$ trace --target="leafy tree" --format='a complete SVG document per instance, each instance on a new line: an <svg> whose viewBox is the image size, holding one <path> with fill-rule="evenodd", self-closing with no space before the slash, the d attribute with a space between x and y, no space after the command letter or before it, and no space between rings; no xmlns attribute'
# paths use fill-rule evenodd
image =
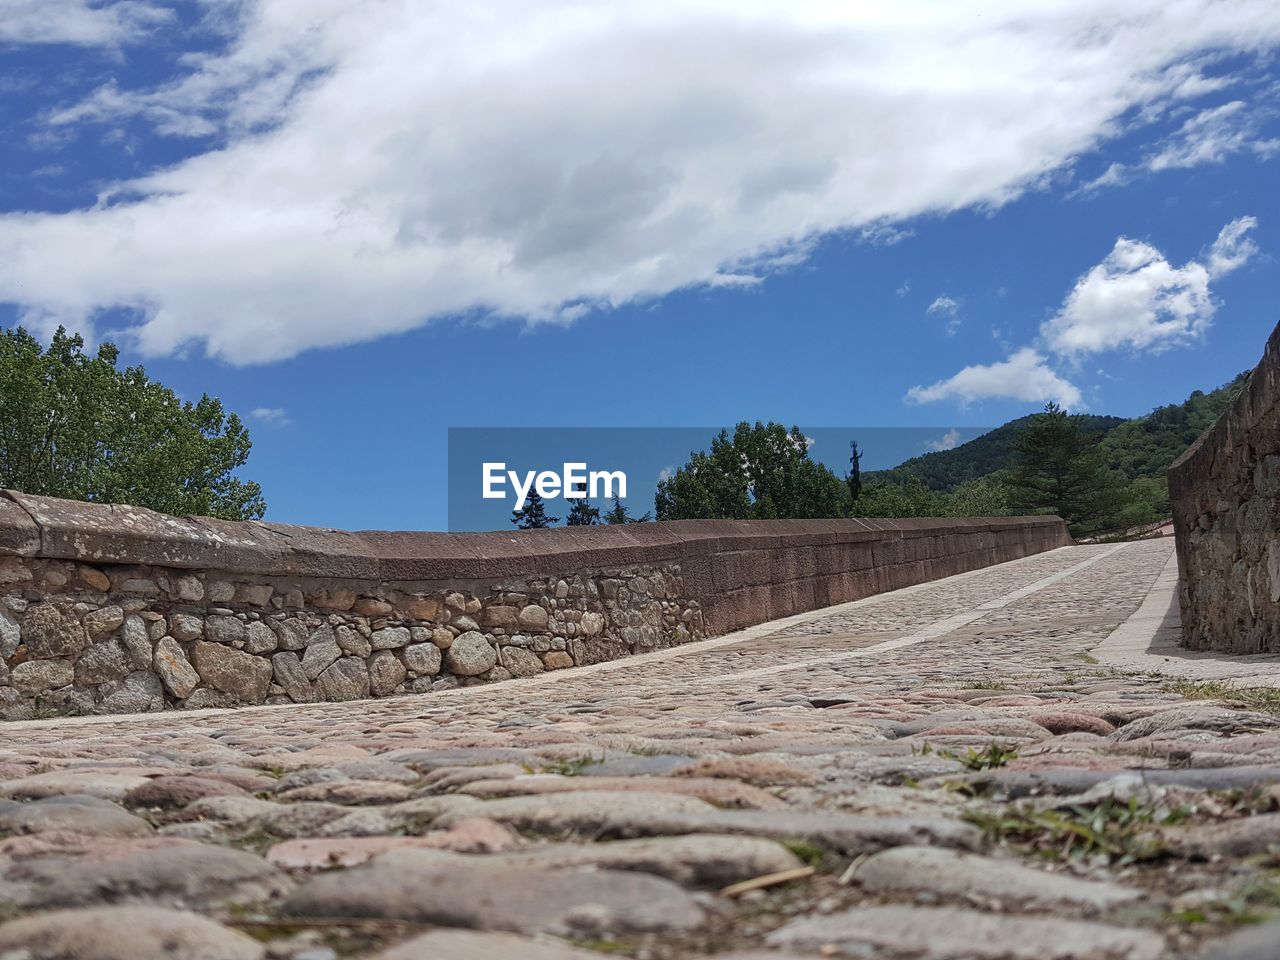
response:
<svg viewBox="0 0 1280 960"><path fill-rule="evenodd" d="M0 485L33 493L95 502L132 504L175 515L200 515L231 519L260 519L266 507L258 483L237 479L234 471L246 463L251 447L247 430L235 413L226 413L221 402L206 395L194 403L180 400L173 391L148 378L142 366L117 369L118 349L105 342L92 357L84 352L84 339L59 328L47 350L23 328L0 331Z"/></svg>
<svg viewBox="0 0 1280 960"><path fill-rule="evenodd" d="M995 473L962 484L945 497L946 503L945 515L955 517L989 517L1009 515L1012 511L1012 492L1002 473Z"/></svg>
<svg viewBox="0 0 1280 960"><path fill-rule="evenodd" d="M600 508L592 506L588 497L574 499L570 504L570 508L567 514L566 526L591 525L600 525Z"/></svg>
<svg viewBox="0 0 1280 960"><path fill-rule="evenodd" d="M902 481L897 483L881 481L868 483L863 487L861 496L852 504L852 515L861 517L890 518L940 516L945 514L946 495L930 489L920 477L908 476Z"/></svg>
<svg viewBox="0 0 1280 960"><path fill-rule="evenodd" d="M511 521L517 528L523 530L549 527L558 522L560 518L547 515L542 499L536 490L530 490L524 506L513 513Z"/></svg>
<svg viewBox="0 0 1280 960"><path fill-rule="evenodd" d="M763 424L757 421L754 425L739 422L731 439L724 429L712 440L710 451L692 452L689 461L668 479L659 482L655 503L658 520L689 519L739 519L822 518L847 516L849 489L830 469L808 457L808 441L795 426L790 432L778 423Z"/></svg>
<svg viewBox="0 0 1280 960"><path fill-rule="evenodd" d="M1099 445L1099 437L1084 430L1076 418L1069 415L1054 403L1049 403L1043 413L1036 415L1017 440L1015 462L1009 475L1015 503L1029 509L1056 514L1064 519L1074 536L1090 535L1116 528L1123 503L1123 488L1117 476L1107 469Z"/></svg>
<svg viewBox="0 0 1280 960"><path fill-rule="evenodd" d="M616 494L613 498L613 506L604 516L605 523L612 525L642 522L648 522L652 519L652 515L649 511L637 518L631 516Z"/></svg>
<svg viewBox="0 0 1280 960"><path fill-rule="evenodd" d="M1100 445L1108 466L1120 471L1129 481L1145 477L1163 480L1170 465L1216 420L1242 389L1246 374L1241 374L1230 382L1209 393L1194 391L1184 403L1159 407L1145 416L1128 421L1108 432ZM1169 512L1167 505L1162 512L1167 516Z"/></svg>

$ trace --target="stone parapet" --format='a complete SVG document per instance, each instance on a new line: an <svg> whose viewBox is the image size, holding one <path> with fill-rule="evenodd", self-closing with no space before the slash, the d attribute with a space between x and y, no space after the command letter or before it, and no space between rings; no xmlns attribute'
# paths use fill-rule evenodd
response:
<svg viewBox="0 0 1280 960"><path fill-rule="evenodd" d="M129 712L155 709L358 699L499 680L623 657L1053 549L1071 542L1058 518L765 521L690 521L472 534L358 531L169 516L138 508L67 501L6 491L0 497L0 717L13 718L59 713Z"/></svg>
<svg viewBox="0 0 1280 960"><path fill-rule="evenodd" d="M1195 649L1241 653L1280 652L1280 330L1278 326L1269 339L1262 360L1249 376L1237 398L1216 422L1171 466L1168 475L1181 580L1180 595L1185 645Z"/></svg>

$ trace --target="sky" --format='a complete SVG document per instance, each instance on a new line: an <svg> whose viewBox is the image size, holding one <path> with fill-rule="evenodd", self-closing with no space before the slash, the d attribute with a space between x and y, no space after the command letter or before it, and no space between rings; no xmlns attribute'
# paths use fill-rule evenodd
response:
<svg viewBox="0 0 1280 960"><path fill-rule="evenodd" d="M59 325L107 341L185 397L214 394L249 422L255 448L243 475L262 483L270 520L350 528L444 529L447 519L449 427L691 427L760 419L800 425L919 429L920 453L1056 402L1077 411L1134 417L1252 368L1279 317L1280 6L1268 0L903 0L851 3L733 0L420 4L380 0L0 0L0 321L46 336Z"/></svg>

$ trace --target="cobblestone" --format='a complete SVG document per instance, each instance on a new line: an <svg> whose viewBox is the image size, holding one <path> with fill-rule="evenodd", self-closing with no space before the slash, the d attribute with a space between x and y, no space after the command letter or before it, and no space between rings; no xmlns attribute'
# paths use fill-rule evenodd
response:
<svg viewBox="0 0 1280 960"><path fill-rule="evenodd" d="M377 634L371 661L397 667L348 677L342 647L326 626L308 645L281 631L273 680L297 701L311 698L313 680L360 695L409 671L426 678L450 658L465 671L506 668L523 679L372 700L7 723L0 753L0 929L0 955L111 960L121 956L210 956L307 960L337 957L580 960L605 954L649 960L960 957L1262 957L1273 941L1237 929L1280 912L1280 717L1150 671L1126 672L1095 661L1093 652L1138 610L1167 566L1172 545L1155 541L1067 548L705 641L575 669L537 672L517 628L539 615L516 603L501 651L433 635ZM83 636L53 607L32 619L50 651L110 632L118 614L103 613ZM208 634L202 657L244 656ZM470 617L462 597L449 617Z"/></svg>

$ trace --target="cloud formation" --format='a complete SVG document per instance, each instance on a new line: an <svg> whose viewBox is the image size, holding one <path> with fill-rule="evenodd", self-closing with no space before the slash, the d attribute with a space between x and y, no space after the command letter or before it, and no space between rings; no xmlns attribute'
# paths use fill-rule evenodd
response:
<svg viewBox="0 0 1280 960"><path fill-rule="evenodd" d="M959 317L960 301L945 295L940 295L926 309L926 314L930 316L939 316L947 318L946 329L947 335L954 335L961 324Z"/></svg>
<svg viewBox="0 0 1280 960"><path fill-rule="evenodd" d="M86 328L104 308L129 311L128 335L146 355L196 348L235 363L268 362L310 349L372 339L446 316L515 317L550 323L691 286L746 286L804 259L817 237L851 228L872 242L892 242L912 215L1007 203L1112 135L1125 112L1186 95L1188 58L1205 49L1255 51L1280 43L1280 6L1246 0L1162 0L950 3L910 0L884 5L695 0L589 5L562 0L423 5L377 0L198 0L221 12L231 40L223 51L184 58L185 73L149 90L110 84L46 120L67 131L136 117L172 137L211 137L217 147L135 181L114 184L91 209L0 215L0 302L14 302L36 321ZM93 5L57 0L59 9L111 14L135 31L154 11L148 3Z"/></svg>
<svg viewBox="0 0 1280 960"><path fill-rule="evenodd" d="M1258 252L1251 235L1258 221L1249 215L1228 222L1220 231L1203 258L1176 267L1153 245L1120 236L1108 256L1078 279L1055 316L1041 326L1038 346L1021 348L1004 362L966 367L951 378L908 390L907 400L918 404L954 399L964 404L994 398L1057 403L1066 408L1078 407L1083 399L1079 388L1050 369L1047 352L1069 362L1090 354L1121 349L1156 353L1201 339L1216 310L1209 283L1241 267Z"/></svg>
<svg viewBox="0 0 1280 960"><path fill-rule="evenodd" d="M940 437L932 441L926 442L926 449L933 452L939 452L954 449L961 443L961 436L958 429L952 427Z"/></svg>
<svg viewBox="0 0 1280 960"><path fill-rule="evenodd" d="M250 417L268 426L284 427L292 425L292 421L285 408L276 408L258 407L250 411Z"/></svg>
<svg viewBox="0 0 1280 960"><path fill-rule="evenodd" d="M61 43L87 47L111 47L139 40L152 28L171 19L173 14L158 4L136 0L117 0L113 2L92 2L88 0L0 0L0 43L31 45Z"/></svg>
<svg viewBox="0 0 1280 960"><path fill-rule="evenodd" d="M1031 347L1024 347L1011 355L1007 360L986 365L967 366L951 377L928 386L915 386L908 391L907 400L919 404L953 400L965 405L987 399L1010 399L1041 404L1052 401L1065 408L1079 407L1083 397L1076 386L1059 376L1049 367L1045 356Z"/></svg>
<svg viewBox="0 0 1280 960"><path fill-rule="evenodd" d="M1252 217L1241 217L1224 226L1210 248L1205 262L1193 260L1175 268L1154 245L1119 237L1109 255L1077 281L1057 315L1044 324L1041 331L1045 343L1053 352L1069 357L1121 348L1157 352L1201 338L1211 321L1216 308L1210 293L1210 281L1238 268L1257 251L1249 234L1258 222Z"/></svg>

